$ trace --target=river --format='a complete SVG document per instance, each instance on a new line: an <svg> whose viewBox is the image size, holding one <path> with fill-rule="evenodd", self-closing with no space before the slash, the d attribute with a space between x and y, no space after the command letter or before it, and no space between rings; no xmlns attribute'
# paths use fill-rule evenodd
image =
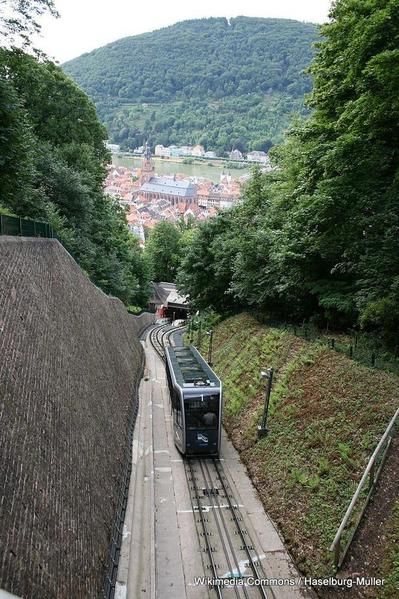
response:
<svg viewBox="0 0 399 599"><path fill-rule="evenodd" d="M214 166L204 162L195 162L191 164L186 164L182 162L175 162L165 159L153 158L156 172L159 175L165 175L182 174L188 177L203 177L216 183L220 181L220 176L222 172L228 172L232 177L237 179L243 175L250 172L250 168L238 169L226 169L226 164L220 164L216 162ZM116 166L122 166L134 168L140 168L142 163L141 157L113 155L113 164Z"/></svg>

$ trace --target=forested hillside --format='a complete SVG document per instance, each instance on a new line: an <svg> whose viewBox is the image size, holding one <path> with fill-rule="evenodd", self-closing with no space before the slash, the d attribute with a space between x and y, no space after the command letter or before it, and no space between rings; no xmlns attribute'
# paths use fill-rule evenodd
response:
<svg viewBox="0 0 399 599"><path fill-rule="evenodd" d="M230 150L233 145L242 149L261 149L270 142L279 142L294 112L304 112L303 96L311 87L311 78L303 72L310 64L314 51L312 44L318 36L315 25L288 20L239 17L234 19L216 18L187 21L157 31L123 39L93 51L67 63L63 67L88 94L96 104L100 117L107 126L112 140L132 149L149 137L153 143L201 143L206 147L220 152Z"/></svg>
<svg viewBox="0 0 399 599"><path fill-rule="evenodd" d="M107 134L96 114L95 107L84 92L57 66L45 58L16 49L0 48L0 212L51 222L59 237L94 282L106 292L117 296L129 305L145 305L147 280L146 269L138 240L128 230L125 213L118 203L103 194L103 185L109 156L104 144ZM0 13L0 42L9 42L22 37L29 46L29 38L34 17L49 8L55 10L52 2L28 3L13 5L17 17L9 22Z"/></svg>
<svg viewBox="0 0 399 599"><path fill-rule="evenodd" d="M223 314L249 305L265 314L301 322L308 319L333 327L359 327L380 333L397 351L399 344L399 187L399 49L399 6L396 0L369 0L366 4L355 0L338 0L331 13L332 21L321 28L325 38L312 65L314 88L311 96L312 116L305 121L297 123L285 143L273 153L278 170L266 175L256 172L246 191L246 201L235 210L207 222L196 230L180 271L180 288L190 295L196 308L212 307Z"/></svg>

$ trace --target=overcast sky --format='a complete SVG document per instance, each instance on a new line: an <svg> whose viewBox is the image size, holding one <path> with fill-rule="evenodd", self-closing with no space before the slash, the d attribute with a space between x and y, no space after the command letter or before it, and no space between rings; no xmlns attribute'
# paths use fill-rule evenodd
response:
<svg viewBox="0 0 399 599"><path fill-rule="evenodd" d="M42 36L37 45L51 57L62 62L110 42L126 36L138 34L160 28L183 20L203 17L218 16L232 17L240 15L250 16L290 18L298 20L321 23L327 20L331 0L244 0L203 0L196 2L179 0L54 0L61 17L58 21L48 17L42 19Z"/></svg>

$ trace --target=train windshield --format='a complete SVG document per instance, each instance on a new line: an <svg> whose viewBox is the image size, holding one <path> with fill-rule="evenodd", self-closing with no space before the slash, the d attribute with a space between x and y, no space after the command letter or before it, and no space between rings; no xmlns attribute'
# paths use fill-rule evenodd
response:
<svg viewBox="0 0 399 599"><path fill-rule="evenodd" d="M186 428L191 430L200 428L213 429L217 429L219 416L219 395L214 395L206 396L190 397L185 400L185 408Z"/></svg>

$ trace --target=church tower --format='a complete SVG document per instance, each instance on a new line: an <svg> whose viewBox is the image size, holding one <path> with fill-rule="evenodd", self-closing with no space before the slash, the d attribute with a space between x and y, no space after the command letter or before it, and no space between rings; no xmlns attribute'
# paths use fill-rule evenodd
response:
<svg viewBox="0 0 399 599"><path fill-rule="evenodd" d="M148 182L151 178L155 176L155 167L153 163L151 155L151 151L147 143L145 149L143 156L142 167L141 171L140 184L141 185Z"/></svg>

